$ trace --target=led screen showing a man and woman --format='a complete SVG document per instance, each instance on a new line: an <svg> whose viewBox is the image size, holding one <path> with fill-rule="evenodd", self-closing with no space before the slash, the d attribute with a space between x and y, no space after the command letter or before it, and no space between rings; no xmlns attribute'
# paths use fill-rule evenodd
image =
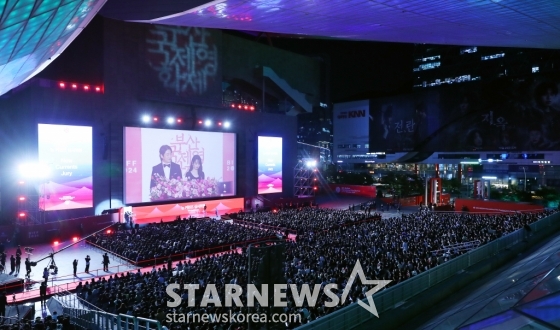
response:
<svg viewBox="0 0 560 330"><path fill-rule="evenodd" d="M33 175L40 198L40 207L46 211L93 207L92 155L92 127L61 125L38 124L38 165L29 171L28 175Z"/></svg>
<svg viewBox="0 0 560 330"><path fill-rule="evenodd" d="M282 192L282 138L278 137L258 136L258 194L277 193Z"/></svg>
<svg viewBox="0 0 560 330"><path fill-rule="evenodd" d="M126 203L160 202L174 200L210 198L235 195L236 147L236 138L235 133L208 132L130 127L124 127L124 176L125 198Z"/></svg>
<svg viewBox="0 0 560 330"><path fill-rule="evenodd" d="M539 76L535 75L522 79L506 79L486 84L480 83L439 89L416 94L373 100L370 104L370 133L369 152L444 151L514 151L535 151L558 150L560 143L560 76Z"/></svg>

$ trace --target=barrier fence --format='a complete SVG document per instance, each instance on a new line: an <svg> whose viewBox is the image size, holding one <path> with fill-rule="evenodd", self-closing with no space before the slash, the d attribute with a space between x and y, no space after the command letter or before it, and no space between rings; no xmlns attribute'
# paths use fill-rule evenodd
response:
<svg viewBox="0 0 560 330"><path fill-rule="evenodd" d="M78 327L83 329L98 330L161 330L162 327L160 322L153 320L121 314L118 315L101 311L80 309L69 307L63 307L63 313L70 317L72 323Z"/></svg>
<svg viewBox="0 0 560 330"><path fill-rule="evenodd" d="M63 307L67 307L79 309L86 309L96 311L104 312L102 309L79 297L77 293L73 293L63 286L59 285L55 285L52 289L54 289L52 293L56 298L63 306Z"/></svg>
<svg viewBox="0 0 560 330"><path fill-rule="evenodd" d="M382 318L384 312L391 309L464 270L501 252L508 249L526 239L529 233L524 229L521 229L486 244L409 279L373 295L376 308ZM367 327L372 327L377 318L358 304L353 304L347 307L298 328L302 330L317 329L325 330L352 329L358 329L360 324L368 322ZM555 213L529 225L533 234L545 231L552 233L560 229L560 213ZM364 299L365 304L369 303Z"/></svg>
<svg viewBox="0 0 560 330"><path fill-rule="evenodd" d="M126 258L112 251L106 249L89 241L87 243L97 248L112 254L122 259L126 260L137 267L144 267L152 265L165 264L171 256L172 261L183 260L188 258L192 258L235 250L237 248L244 248L251 244L276 238L276 236L268 236L266 237L239 242L235 242L228 244L196 250L183 252L169 256L163 256L136 262Z"/></svg>

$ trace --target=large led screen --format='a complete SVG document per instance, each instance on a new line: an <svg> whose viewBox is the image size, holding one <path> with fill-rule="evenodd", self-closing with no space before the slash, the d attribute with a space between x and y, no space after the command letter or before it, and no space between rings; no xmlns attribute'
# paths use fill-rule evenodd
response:
<svg viewBox="0 0 560 330"><path fill-rule="evenodd" d="M278 137L258 136L258 194L278 193L282 192L282 138Z"/></svg>
<svg viewBox="0 0 560 330"><path fill-rule="evenodd" d="M431 152L452 151L458 152L469 151L538 151L559 150L560 143L560 75L532 75L524 78L506 79L440 88L415 94L372 100L370 104L370 118L361 118L364 123L369 123L369 152L398 152L421 151Z"/></svg>
<svg viewBox="0 0 560 330"><path fill-rule="evenodd" d="M124 127L124 175L125 197L126 203L160 202L174 200L197 199L228 196L234 196L236 188L235 180L236 160L236 137L234 133L211 132L146 128L131 127Z"/></svg>
<svg viewBox="0 0 560 330"><path fill-rule="evenodd" d="M38 145L39 163L49 168L49 175L42 178L38 184L40 199L40 207L46 211L67 209L86 208L93 207L92 158L92 128L85 126L38 124Z"/></svg>

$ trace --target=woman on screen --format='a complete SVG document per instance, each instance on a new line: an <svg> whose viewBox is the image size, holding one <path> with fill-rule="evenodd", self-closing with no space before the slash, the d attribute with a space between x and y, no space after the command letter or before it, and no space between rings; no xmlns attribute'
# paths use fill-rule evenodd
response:
<svg viewBox="0 0 560 330"><path fill-rule="evenodd" d="M205 175L202 168L202 161L200 156L195 154L192 158L189 169L185 176L188 180L203 180L205 179Z"/></svg>

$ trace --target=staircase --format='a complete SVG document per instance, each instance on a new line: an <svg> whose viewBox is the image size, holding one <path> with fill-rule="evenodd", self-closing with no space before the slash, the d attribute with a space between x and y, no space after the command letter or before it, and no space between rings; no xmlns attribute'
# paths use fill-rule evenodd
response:
<svg viewBox="0 0 560 330"><path fill-rule="evenodd" d="M268 77L272 81L279 87L292 99L302 108L308 113L312 113L312 104L307 101L305 94L291 87L287 81L279 76L269 67L264 66L262 67L263 71L263 77Z"/></svg>

